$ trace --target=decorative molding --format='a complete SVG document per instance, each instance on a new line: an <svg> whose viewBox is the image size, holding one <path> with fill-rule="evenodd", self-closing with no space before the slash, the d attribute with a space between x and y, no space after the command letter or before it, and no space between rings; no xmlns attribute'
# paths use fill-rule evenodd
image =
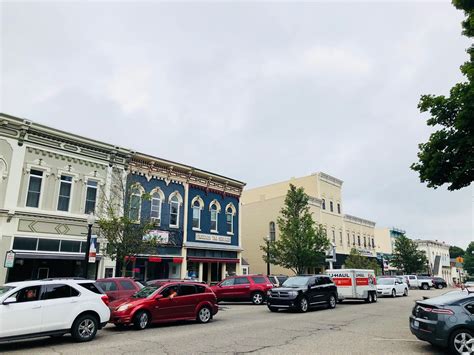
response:
<svg viewBox="0 0 474 355"><path fill-rule="evenodd" d="M375 222L357 217L346 214L344 216L344 220L347 221L362 225L363 225L374 228L376 224L376 222Z"/></svg>
<svg viewBox="0 0 474 355"><path fill-rule="evenodd" d="M323 172L319 172L318 175L320 178L322 180L329 183L334 185L340 187L343 185L343 181Z"/></svg>

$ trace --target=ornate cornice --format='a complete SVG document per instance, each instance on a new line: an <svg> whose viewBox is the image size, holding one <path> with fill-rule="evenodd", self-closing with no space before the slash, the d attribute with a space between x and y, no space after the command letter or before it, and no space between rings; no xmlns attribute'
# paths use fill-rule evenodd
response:
<svg viewBox="0 0 474 355"><path fill-rule="evenodd" d="M344 220L347 221L363 225L374 228L376 224L376 222L375 222L357 217L351 215L345 214L344 216Z"/></svg>
<svg viewBox="0 0 474 355"><path fill-rule="evenodd" d="M320 179L327 182L337 186L340 187L342 186L343 182L343 181L323 172L319 172L318 175Z"/></svg>

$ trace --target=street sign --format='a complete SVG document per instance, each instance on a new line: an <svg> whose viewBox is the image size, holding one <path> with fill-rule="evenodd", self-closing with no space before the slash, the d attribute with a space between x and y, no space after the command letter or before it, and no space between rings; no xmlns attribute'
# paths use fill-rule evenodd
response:
<svg viewBox="0 0 474 355"><path fill-rule="evenodd" d="M96 257L97 249L96 251L97 239L97 235L92 235L91 238L89 251L88 256L89 256L88 261L90 263L95 263L96 261Z"/></svg>
<svg viewBox="0 0 474 355"><path fill-rule="evenodd" d="M7 252L5 257L4 266L6 268L12 268L14 267L15 259L15 252L12 250L11 250Z"/></svg>

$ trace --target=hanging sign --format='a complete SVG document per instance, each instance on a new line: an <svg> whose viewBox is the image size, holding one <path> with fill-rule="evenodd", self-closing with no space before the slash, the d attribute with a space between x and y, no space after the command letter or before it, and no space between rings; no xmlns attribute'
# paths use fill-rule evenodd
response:
<svg viewBox="0 0 474 355"><path fill-rule="evenodd" d="M89 255L88 262L91 263L96 263L97 245L97 235L92 235L91 238L89 252L88 257Z"/></svg>
<svg viewBox="0 0 474 355"><path fill-rule="evenodd" d="M12 268L14 267L15 259L15 255L16 255L14 251L12 250L11 250L7 252L5 257L4 266L6 268Z"/></svg>

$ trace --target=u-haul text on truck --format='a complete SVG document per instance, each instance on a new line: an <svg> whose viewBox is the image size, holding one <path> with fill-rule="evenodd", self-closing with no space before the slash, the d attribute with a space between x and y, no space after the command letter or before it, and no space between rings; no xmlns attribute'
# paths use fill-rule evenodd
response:
<svg viewBox="0 0 474 355"><path fill-rule="evenodd" d="M326 270L326 274L332 278L338 290L338 299L340 302L345 299L359 299L371 303L377 301L376 282L376 278L374 270L356 269L332 269Z"/></svg>

